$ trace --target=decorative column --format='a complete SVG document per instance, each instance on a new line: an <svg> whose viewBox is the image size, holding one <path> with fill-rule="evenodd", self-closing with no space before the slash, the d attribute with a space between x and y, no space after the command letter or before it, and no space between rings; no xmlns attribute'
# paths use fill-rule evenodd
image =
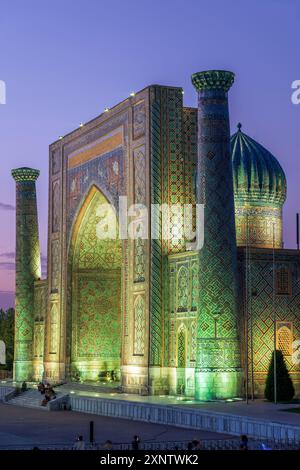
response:
<svg viewBox="0 0 300 470"><path fill-rule="evenodd" d="M40 278L41 274L40 249L39 241L36 190L35 182L39 175L39 171L31 168L19 168L12 170L12 175L16 182L16 290L15 313L15 345L14 368L14 380L18 382L31 380L33 372L33 343L34 321L34 281Z"/></svg>
<svg viewBox="0 0 300 470"><path fill-rule="evenodd" d="M208 71L192 74L192 82L198 92L198 157L197 200L199 204L204 204L204 246L199 252L199 308L197 330L197 354L195 376L195 399L204 400L220 399L239 396L241 379L240 358L240 346L238 337L237 314L237 264L232 165L231 161L228 101L227 93L234 81L234 73L225 71Z"/></svg>

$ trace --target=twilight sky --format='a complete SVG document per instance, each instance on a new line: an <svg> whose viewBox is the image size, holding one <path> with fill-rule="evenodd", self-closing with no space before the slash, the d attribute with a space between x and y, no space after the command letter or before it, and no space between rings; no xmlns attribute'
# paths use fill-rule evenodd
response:
<svg viewBox="0 0 300 470"><path fill-rule="evenodd" d="M14 284L15 214L15 186L10 174L11 167L31 166L42 170L37 184L41 247L44 260L46 255L48 170L48 145L62 135L101 113L106 106L110 107L127 97L131 93L153 83L185 87L184 105L196 106L196 94L191 84L190 75L194 72L214 68L228 69L236 72L236 81L230 93L230 106L232 134L238 121L243 122L243 130L266 147L278 158L286 173L288 182L288 198L284 212L284 238L286 247L295 247L295 212L300 211L299 192L299 135L300 107L291 103L291 83L300 78L299 49L300 0L85 0L0 0L0 79L5 81L7 89L7 104L0 106L0 307L11 303Z"/></svg>

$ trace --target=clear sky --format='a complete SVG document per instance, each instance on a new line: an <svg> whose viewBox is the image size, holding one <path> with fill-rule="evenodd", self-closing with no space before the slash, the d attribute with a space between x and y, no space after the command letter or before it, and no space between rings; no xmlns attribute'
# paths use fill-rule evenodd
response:
<svg viewBox="0 0 300 470"><path fill-rule="evenodd" d="M46 256L48 176L48 145L62 135L101 113L106 106L111 107L133 92L153 83L185 87L185 105L196 106L196 95L189 78L193 72L214 68L224 68L236 72L236 81L230 93L230 106L232 133L238 121L243 122L243 130L266 147L278 158L286 173L288 182L288 198L284 212L284 238L286 247L295 247L295 212L300 211L299 190L299 137L300 107L291 103L291 83L300 78L299 45L300 0L80 0L0 0L0 79L5 81L7 89L7 104L0 106L0 289L0 304L6 304L14 285L15 215L13 208L15 201L15 186L10 174L11 167L30 166L42 170L37 185L42 255Z"/></svg>

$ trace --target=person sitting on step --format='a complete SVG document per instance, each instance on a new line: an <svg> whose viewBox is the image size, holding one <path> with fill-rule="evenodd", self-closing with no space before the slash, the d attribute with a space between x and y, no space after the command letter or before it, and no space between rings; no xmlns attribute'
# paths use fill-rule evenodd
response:
<svg viewBox="0 0 300 470"><path fill-rule="evenodd" d="M38 385L38 390L42 395L45 394L45 386L41 381Z"/></svg>

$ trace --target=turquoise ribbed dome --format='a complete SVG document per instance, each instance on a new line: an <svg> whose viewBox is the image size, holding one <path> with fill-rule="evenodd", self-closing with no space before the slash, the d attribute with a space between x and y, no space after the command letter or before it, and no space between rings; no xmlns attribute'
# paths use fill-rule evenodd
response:
<svg viewBox="0 0 300 470"><path fill-rule="evenodd" d="M238 124L238 130L231 138L231 149L233 168L234 187L235 201L258 205L271 205L280 206L285 202L286 196L286 178L283 170L276 158L260 144L241 131L241 124Z"/></svg>

